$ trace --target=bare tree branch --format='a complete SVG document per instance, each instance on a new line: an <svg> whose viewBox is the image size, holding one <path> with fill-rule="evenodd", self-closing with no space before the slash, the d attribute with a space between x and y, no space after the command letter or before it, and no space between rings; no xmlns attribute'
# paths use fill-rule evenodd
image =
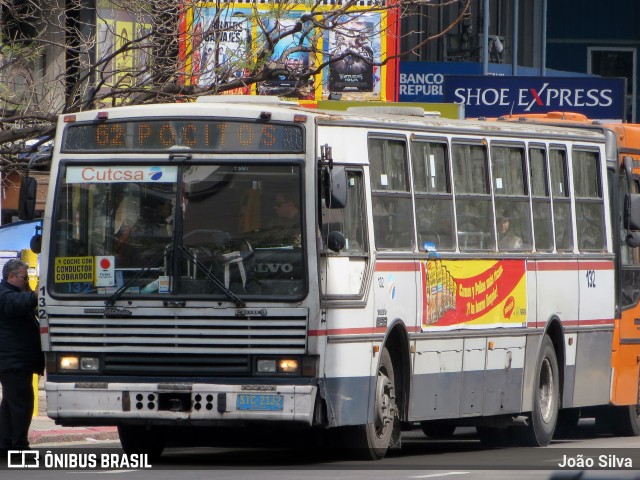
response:
<svg viewBox="0 0 640 480"><path fill-rule="evenodd" d="M398 22L427 10L448 9L450 19L440 31L427 32L412 52L452 31L468 13L472 0L371 0L363 7L362 1L346 0L329 5L321 0L303 0L298 3L273 1L267 11L264 4L247 0L243 3L160 0L95 0L95 9L86 0L0 0L0 160L0 170L18 169L25 166L24 152L54 138L57 116L94 108L143 103L185 101L202 95L251 92L300 95L312 98L322 95L326 78L333 82L339 66L343 69L345 82L385 65L409 52L387 52L387 45L374 44L372 38L392 38L400 45Z"/></svg>

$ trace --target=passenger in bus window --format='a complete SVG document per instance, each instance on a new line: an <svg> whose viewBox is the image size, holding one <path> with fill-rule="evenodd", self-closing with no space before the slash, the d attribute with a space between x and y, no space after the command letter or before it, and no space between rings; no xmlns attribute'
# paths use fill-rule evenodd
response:
<svg viewBox="0 0 640 480"><path fill-rule="evenodd" d="M141 198L140 211L140 217L133 226L122 225L116 235L116 245L115 250L118 267L127 267L140 266L147 267L159 266L163 263L160 254L166 247L171 240L171 236L167 219L172 215L173 207L171 200L154 196L147 196ZM146 264L155 257L159 259L151 265Z"/></svg>
<svg viewBox="0 0 640 480"><path fill-rule="evenodd" d="M512 218L507 210L504 209L498 213L497 219L498 239L498 246L500 250L516 250L521 249L523 244L522 240L513 230L511 223Z"/></svg>

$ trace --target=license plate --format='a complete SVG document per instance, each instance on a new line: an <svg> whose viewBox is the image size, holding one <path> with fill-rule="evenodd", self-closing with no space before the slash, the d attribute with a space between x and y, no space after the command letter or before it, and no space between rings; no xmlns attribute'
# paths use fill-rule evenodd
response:
<svg viewBox="0 0 640 480"><path fill-rule="evenodd" d="M236 404L237 410L264 411L283 411L284 398L283 395L261 394L238 394Z"/></svg>

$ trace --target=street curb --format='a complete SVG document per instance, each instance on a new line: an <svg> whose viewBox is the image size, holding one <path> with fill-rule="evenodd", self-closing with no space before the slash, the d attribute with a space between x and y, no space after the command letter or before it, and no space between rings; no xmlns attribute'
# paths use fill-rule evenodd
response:
<svg viewBox="0 0 640 480"><path fill-rule="evenodd" d="M29 435L29 441L31 445L36 445L46 443L79 442L90 440L119 440L118 432L116 427L81 427L77 428L64 428L44 430L30 430Z"/></svg>

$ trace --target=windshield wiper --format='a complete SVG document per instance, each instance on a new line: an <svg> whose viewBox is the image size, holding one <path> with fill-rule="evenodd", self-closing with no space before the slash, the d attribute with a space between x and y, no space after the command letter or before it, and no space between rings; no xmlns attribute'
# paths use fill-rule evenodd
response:
<svg viewBox="0 0 640 480"><path fill-rule="evenodd" d="M105 306L113 306L115 303L130 286L136 281L141 278L152 269L157 262L163 258L166 252L164 250L157 254L149 260L146 265L135 274L131 277L108 298L105 302Z"/></svg>
<svg viewBox="0 0 640 480"><path fill-rule="evenodd" d="M206 267L191 251L183 246L180 246L179 249L195 266L203 271L206 277L230 299L238 307L245 307L245 302L235 294Z"/></svg>

